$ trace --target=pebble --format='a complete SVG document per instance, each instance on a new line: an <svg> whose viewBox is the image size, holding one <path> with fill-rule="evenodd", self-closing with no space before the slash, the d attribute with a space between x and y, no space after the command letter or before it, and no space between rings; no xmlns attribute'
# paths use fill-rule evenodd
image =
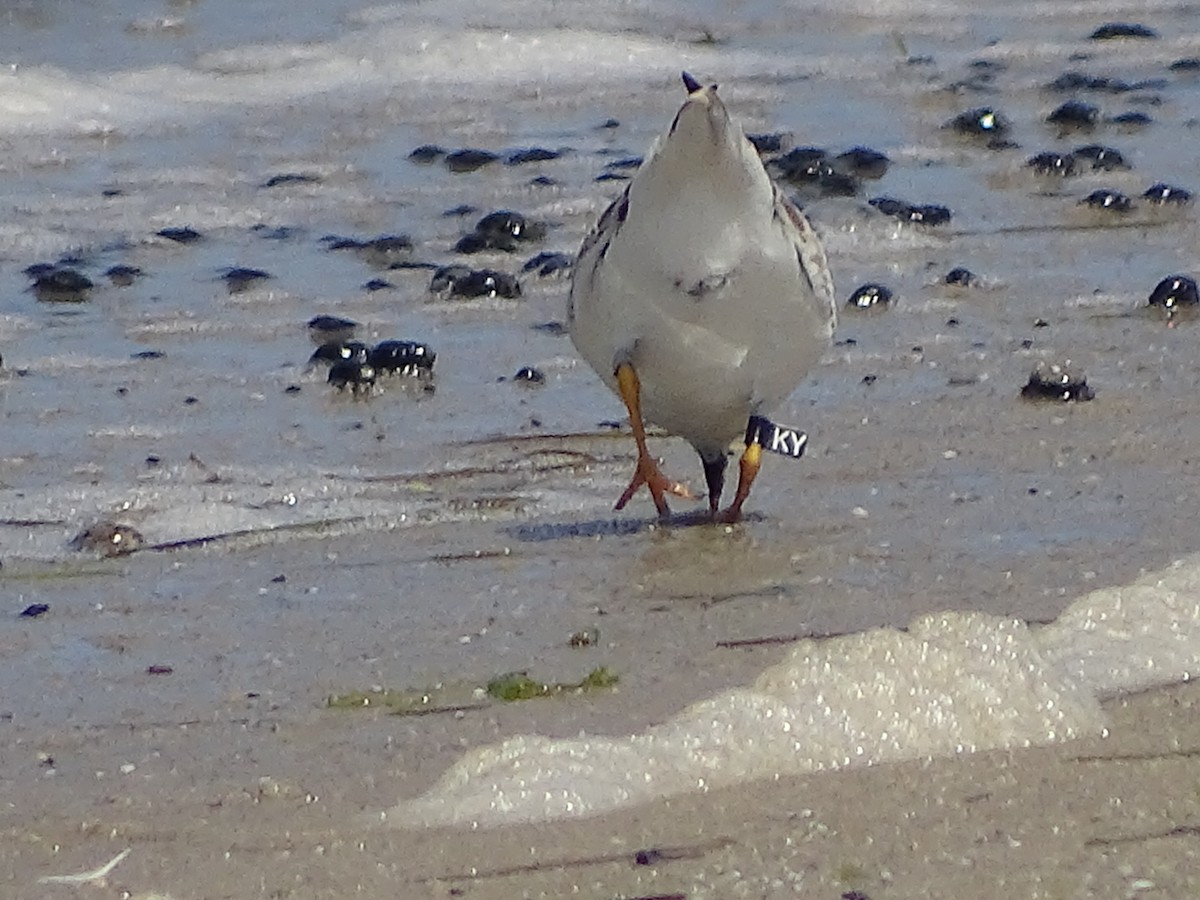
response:
<svg viewBox="0 0 1200 900"><path fill-rule="evenodd" d="M398 270L402 271L409 270L424 270L435 271L440 267L435 263L408 260L398 260L387 265L387 270Z"/></svg>
<svg viewBox="0 0 1200 900"><path fill-rule="evenodd" d="M1127 131L1137 130L1148 126L1153 123L1153 119L1148 114L1138 111L1127 111L1111 117L1107 121L1109 123Z"/></svg>
<svg viewBox="0 0 1200 900"><path fill-rule="evenodd" d="M877 283L866 283L854 290L846 302L848 308L861 310L880 309L890 306L893 298L893 292L884 285Z"/></svg>
<svg viewBox="0 0 1200 900"><path fill-rule="evenodd" d="M94 285L91 280L76 269L69 267L58 267L52 266L46 271L39 266L34 270L42 273L35 276L31 288L37 299L43 302L60 302L75 303L84 302L89 299L89 292Z"/></svg>
<svg viewBox="0 0 1200 900"><path fill-rule="evenodd" d="M222 271L221 278L225 281L229 294L236 294L245 292L256 286L259 282L273 278L270 274L260 269L241 267L229 267Z"/></svg>
<svg viewBox="0 0 1200 900"><path fill-rule="evenodd" d="M473 271L469 266L458 264L454 264L440 267L435 271L431 279L429 287L430 292L437 294L448 294L453 292L454 287L457 282L467 279Z"/></svg>
<svg viewBox="0 0 1200 900"><path fill-rule="evenodd" d="M815 173L820 165L827 162L828 156L828 151L821 147L809 146L794 147L784 154L775 158L771 162L782 174L792 170L807 173Z"/></svg>
<svg viewBox="0 0 1200 900"><path fill-rule="evenodd" d="M536 367L527 366L519 369L514 375L513 380L528 386L539 386L544 385L546 379L544 373Z"/></svg>
<svg viewBox="0 0 1200 900"><path fill-rule="evenodd" d="M1068 100L1053 110L1046 118L1047 123L1058 126L1060 131L1081 130L1092 130L1099 120L1101 110L1095 105L1078 100Z"/></svg>
<svg viewBox="0 0 1200 900"><path fill-rule="evenodd" d="M959 134L970 137L1003 138L1011 131L1011 122L1006 116L991 107L979 107L962 112L947 122L944 127Z"/></svg>
<svg viewBox="0 0 1200 900"><path fill-rule="evenodd" d="M307 324L311 338L318 344L341 343L351 339L355 331L359 326L358 322L342 317L325 314L320 314L310 319Z"/></svg>
<svg viewBox="0 0 1200 900"><path fill-rule="evenodd" d="M610 161L604 165L604 169L610 171L631 171L640 168L643 162L643 156L626 156Z"/></svg>
<svg viewBox="0 0 1200 900"><path fill-rule="evenodd" d="M321 178L315 174L305 173L283 173L269 177L262 185L263 188L272 188L289 185L320 183Z"/></svg>
<svg viewBox="0 0 1200 900"><path fill-rule="evenodd" d="M792 138L791 134L787 132L774 132L770 133L762 133L746 134L746 137L760 155L766 154L781 153Z"/></svg>
<svg viewBox="0 0 1200 900"><path fill-rule="evenodd" d="M265 240L280 241L290 240L300 234L300 229L289 226L270 226L261 223L251 226L250 231L259 237Z"/></svg>
<svg viewBox="0 0 1200 900"><path fill-rule="evenodd" d="M561 252L540 252L526 261L522 267L522 272L534 272L540 277L546 277L557 274L570 271L574 264L574 258Z"/></svg>
<svg viewBox="0 0 1200 900"><path fill-rule="evenodd" d="M130 286L136 279L143 276L143 270L139 267L128 265L115 265L106 270L105 274L115 286L122 287Z"/></svg>
<svg viewBox="0 0 1200 900"><path fill-rule="evenodd" d="M814 198L845 197L854 196L860 192L861 186L858 180L852 176L824 166L816 177L807 183L801 182L795 182L805 193Z"/></svg>
<svg viewBox="0 0 1200 900"><path fill-rule="evenodd" d="M445 297L462 297L467 298L486 297L519 298L521 294L520 285L516 278L509 274L489 269L475 270L465 266L453 265L439 268L432 277L429 290L433 293Z"/></svg>
<svg viewBox="0 0 1200 900"><path fill-rule="evenodd" d="M144 546L144 538L136 529L129 525L109 520L103 520L90 526L75 536L69 543L72 550L94 552L103 557L115 557L132 553Z"/></svg>
<svg viewBox="0 0 1200 900"><path fill-rule="evenodd" d="M1076 159L1072 153L1061 153L1053 151L1045 151L1037 154L1027 159L1026 166L1043 175L1056 175L1064 177L1068 177L1076 174Z"/></svg>
<svg viewBox="0 0 1200 900"><path fill-rule="evenodd" d="M868 147L856 146L836 156L833 161L835 169L848 175L863 179L874 180L884 177L892 161L886 154Z"/></svg>
<svg viewBox="0 0 1200 900"><path fill-rule="evenodd" d="M363 343L356 341L345 341L341 342L330 342L323 344L316 349L310 357L309 362L310 367L319 363L336 364L343 362L361 364L367 361L369 354L369 348Z"/></svg>
<svg viewBox="0 0 1200 900"><path fill-rule="evenodd" d="M1122 80L1101 76L1094 76L1075 71L1067 71L1045 86L1049 91L1066 92L1086 90L1113 93L1122 93L1133 89L1129 83Z"/></svg>
<svg viewBox="0 0 1200 900"><path fill-rule="evenodd" d="M1188 276L1180 275L1172 275L1163 279L1155 286L1148 299L1148 305L1161 307L1169 313L1173 313L1181 307L1200 305L1200 298L1196 281Z"/></svg>
<svg viewBox="0 0 1200 900"><path fill-rule="evenodd" d="M420 164L428 164L432 163L446 155L448 151L444 148L437 145L427 144L418 147L411 151L408 158L412 162Z"/></svg>
<svg viewBox="0 0 1200 900"><path fill-rule="evenodd" d="M371 265L380 268L387 267L399 259L407 258L414 249L413 240L406 234L385 234L372 238L363 240L333 236L328 236L322 239L330 250L353 250Z"/></svg>
<svg viewBox="0 0 1200 900"><path fill-rule="evenodd" d="M36 279L44 275L49 274L58 269L61 264L57 263L38 262L28 265L22 270L25 275L32 279Z"/></svg>
<svg viewBox="0 0 1200 900"><path fill-rule="evenodd" d="M190 244L198 241L202 239L201 233L190 227L184 226L182 227L170 227L159 230L155 233L161 237L180 244Z"/></svg>
<svg viewBox="0 0 1200 900"><path fill-rule="evenodd" d="M1125 213L1133 210L1133 204L1131 199L1123 193L1108 189L1099 189L1092 192L1079 203L1093 209L1109 211L1119 213Z"/></svg>
<svg viewBox="0 0 1200 900"><path fill-rule="evenodd" d="M861 189L857 177L835 167L824 148L810 147L800 147L770 161L770 165L780 179L802 190L812 197L854 196Z"/></svg>
<svg viewBox="0 0 1200 900"><path fill-rule="evenodd" d="M563 156L561 151L538 147L529 147L510 151L505 159L505 164L511 166L555 160Z"/></svg>
<svg viewBox="0 0 1200 900"><path fill-rule="evenodd" d="M464 148L447 153L444 157L443 161L449 171L456 174L470 173L499 160L499 155L490 151L474 148Z"/></svg>
<svg viewBox="0 0 1200 900"><path fill-rule="evenodd" d="M368 363L355 360L347 360L333 364L328 373L327 382L341 390L350 389L353 394L368 393L376 381L376 369Z"/></svg>
<svg viewBox="0 0 1200 900"><path fill-rule="evenodd" d="M1142 194L1142 198L1154 204L1163 205L1171 204L1178 205L1184 205L1192 202L1192 195L1190 191L1161 182L1158 182L1151 186Z"/></svg>
<svg viewBox="0 0 1200 900"><path fill-rule="evenodd" d="M489 250L512 252L518 249L521 244L534 242L544 238L547 230L544 223L532 221L521 213L509 210L499 210L486 215L478 221L471 232L461 238L454 247L455 252L469 254Z"/></svg>
<svg viewBox="0 0 1200 900"><path fill-rule="evenodd" d="M878 197L868 200L869 204L885 214L904 221L934 226L944 224L950 221L952 214L948 207L932 204L919 205L888 197Z"/></svg>
<svg viewBox="0 0 1200 900"><path fill-rule="evenodd" d="M369 351L366 361L380 374L399 374L410 375L431 374L436 358L436 353L426 344L414 341L400 340L387 340L381 342Z"/></svg>
<svg viewBox="0 0 1200 900"><path fill-rule="evenodd" d="M1028 381L1022 388L1020 393L1022 398L1030 400L1077 401L1081 402L1093 400L1095 393L1087 384L1086 377L1068 370L1069 362L1065 364L1048 364L1041 361L1030 375Z"/></svg>
<svg viewBox="0 0 1200 900"><path fill-rule="evenodd" d="M1156 31L1148 26L1138 23L1110 22L1097 27L1089 36L1094 41L1124 38L1149 39L1157 39L1159 35Z"/></svg>
<svg viewBox="0 0 1200 900"><path fill-rule="evenodd" d="M1091 144L1078 147L1071 152L1075 158L1089 161L1092 165L1093 170L1109 171L1131 168L1120 151L1110 147L1096 144Z"/></svg>
<svg viewBox="0 0 1200 900"><path fill-rule="evenodd" d="M963 267L956 267L949 271L944 278L944 284L965 287L969 287L977 285L978 281L977 277L969 270Z"/></svg>
<svg viewBox="0 0 1200 900"><path fill-rule="evenodd" d="M575 648L582 648L595 646L599 643L600 635L599 629L595 627L588 627L572 633L568 638L568 646Z"/></svg>

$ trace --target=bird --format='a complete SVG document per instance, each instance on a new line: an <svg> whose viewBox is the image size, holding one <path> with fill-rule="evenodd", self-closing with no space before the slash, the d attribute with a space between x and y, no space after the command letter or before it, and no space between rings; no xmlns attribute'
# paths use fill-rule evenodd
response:
<svg viewBox="0 0 1200 900"><path fill-rule="evenodd" d="M579 353L626 405L637 450L635 473L614 507L620 511L644 485L663 521L670 517L667 495L699 500L684 483L667 479L646 447L646 422L687 440L700 455L706 482L710 518L720 522L738 522L761 464L762 445L753 426L790 395L830 345L837 318L832 277L823 244L807 218L771 179L756 149L728 113L715 84L703 85L685 71L681 77L688 95L668 128L654 143L621 195L608 207L581 243L567 301L568 332ZM742 437L738 484L729 507L719 510L728 460Z"/></svg>

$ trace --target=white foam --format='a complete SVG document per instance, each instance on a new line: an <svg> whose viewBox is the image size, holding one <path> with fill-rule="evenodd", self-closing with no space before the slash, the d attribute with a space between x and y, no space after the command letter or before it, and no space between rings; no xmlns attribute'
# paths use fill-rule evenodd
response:
<svg viewBox="0 0 1200 900"><path fill-rule="evenodd" d="M384 97L397 104L436 104L438 99L509 100L547 85L568 94L595 98L658 78L675 78L680 67L719 72L724 79L763 78L782 81L819 73L844 79L874 79L892 71L896 60L884 52L874 64L836 47L798 55L791 46L751 48L736 40L722 46L719 58L697 38L708 20L722 17L686 3L607 7L575 0L547 4L525 0L482 5L466 0L433 3L411 2L372 7L343 18L337 39L299 43L261 41L201 51L192 61L78 74L48 65L7 65L0 75L0 133L63 133L110 135L154 124L192 122L223 112L314 101L339 103L349 97L360 103ZM840 6L835 21L838 26L865 16L882 35L894 17L902 20L904 35L930 33L944 41L953 30L971 31L954 20L975 8L962 0L853 0ZM1129 12L1127 2L1090 2L1053 6L1031 0L988 10L990 15L1021 22L1114 16ZM1059 59L1067 45L1060 43L1009 44L990 53L1037 54ZM794 0L788 14L831 16L826 3ZM1160 40L1156 53L1166 58L1196 43L1187 36ZM1155 0L1138 6L1139 13L1175 11L1172 0ZM187 23L152 17L146 20L153 30ZM1136 48L1106 47L1107 52L1146 56L1140 41Z"/></svg>
<svg viewBox="0 0 1200 900"><path fill-rule="evenodd" d="M1034 631L1021 622L972 612L919 617L905 632L887 629L798 644L787 660L766 670L752 686L719 694L638 735L555 740L523 735L467 753L426 795L391 809L384 818L395 825L497 824L591 815L681 792L732 785L752 779L991 749L1047 744L1102 732L1106 724L1099 699L1117 692L1137 690L1187 679L1200 663L1200 555L1127 586L1096 591L1078 599L1049 627Z"/></svg>
<svg viewBox="0 0 1200 900"><path fill-rule="evenodd" d="M1200 669L1200 557L1195 556L1175 563L1162 572L1150 574L1127 586L1102 590L1083 596L1039 635L1048 662L1058 671L1065 672L1102 697L1191 679Z"/></svg>
<svg viewBox="0 0 1200 900"><path fill-rule="evenodd" d="M670 40L618 31L611 33L578 29L467 27L435 20L423 25L382 19L335 40L301 45L254 44L202 53L193 66L163 65L125 71L78 75L48 66L14 67L0 77L0 133L62 132L101 135L124 132L154 124L187 122L234 110L350 96L360 103L388 96L395 102L436 102L437 98L494 98L498 84L511 93L522 86L552 80L556 88L642 82L649 72L675 76L681 64L693 64L708 57L702 51L674 45ZM721 67L728 77L764 69L763 53L733 50ZM798 71L797 64L780 61L786 71Z"/></svg>

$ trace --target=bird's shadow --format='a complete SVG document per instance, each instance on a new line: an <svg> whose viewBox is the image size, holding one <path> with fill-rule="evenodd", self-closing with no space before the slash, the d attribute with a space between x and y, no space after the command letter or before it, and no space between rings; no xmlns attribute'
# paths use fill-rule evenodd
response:
<svg viewBox="0 0 1200 900"><path fill-rule="evenodd" d="M634 535L651 531L698 528L725 528L724 523L715 522L706 509L681 513L674 513L665 518L641 518L629 519L605 518L574 522L547 522L523 523L506 528L505 532L519 542L536 543L575 538L618 537ZM765 517L758 513L750 513L743 516L740 524L759 522Z"/></svg>

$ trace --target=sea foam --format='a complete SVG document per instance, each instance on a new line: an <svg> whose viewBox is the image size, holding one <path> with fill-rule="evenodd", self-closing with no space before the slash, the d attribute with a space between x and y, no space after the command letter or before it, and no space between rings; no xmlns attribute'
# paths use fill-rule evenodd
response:
<svg viewBox="0 0 1200 900"><path fill-rule="evenodd" d="M751 686L730 690L694 704L662 724L628 737L592 736L565 741L527 734L467 753L427 794L388 810L383 819L396 826L471 824L483 826L593 815L669 795L734 785L748 780L986 750L1043 745L1104 732L1107 720L1099 702L1109 695L1187 680L1200 664L1200 555L1123 587L1101 589L1078 598L1053 624L1040 628L978 612L950 612L921 616L903 630L887 628L797 644L786 660L767 669Z"/></svg>

